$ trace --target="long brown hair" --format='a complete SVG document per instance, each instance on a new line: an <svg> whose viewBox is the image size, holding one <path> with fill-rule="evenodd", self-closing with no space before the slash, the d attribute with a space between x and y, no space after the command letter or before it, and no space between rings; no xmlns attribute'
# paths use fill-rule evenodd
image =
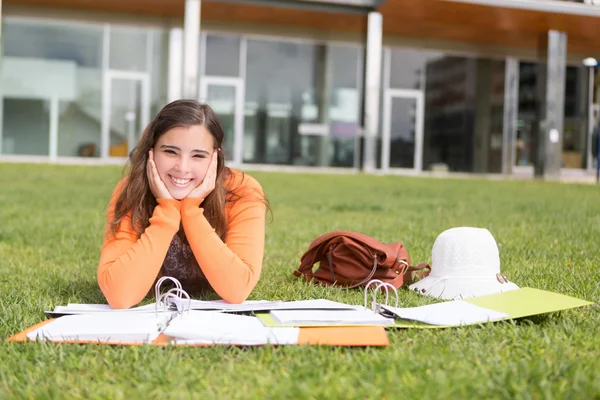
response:
<svg viewBox="0 0 600 400"><path fill-rule="evenodd" d="M149 225L149 221L157 202L150 189L146 169L150 149L154 147L160 137L169 130L176 127L202 126L214 137L214 148L222 150L217 152L217 172L215 188L206 198L201 205L204 209L204 214L209 222L221 239L225 240L227 232L227 225L225 211L226 200L232 199L233 191L225 187L225 181L232 173L224 164L225 157L222 148L224 133L216 115L210 106L193 100L177 100L165 106L146 128L139 142L131 153L125 169L129 169L128 177L121 192L118 196L115 204L114 215L110 224L110 232L115 235L123 219L131 212L131 226L139 237Z"/></svg>

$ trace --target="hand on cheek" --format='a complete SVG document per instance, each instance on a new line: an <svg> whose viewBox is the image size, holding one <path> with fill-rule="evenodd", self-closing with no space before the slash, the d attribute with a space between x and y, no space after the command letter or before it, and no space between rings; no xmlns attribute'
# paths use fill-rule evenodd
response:
<svg viewBox="0 0 600 400"><path fill-rule="evenodd" d="M197 198L204 199L214 190L216 182L217 171L218 155L218 149L213 151L211 156L211 160L206 174L201 184L199 185L189 193L187 197L192 198Z"/></svg>
<svg viewBox="0 0 600 400"><path fill-rule="evenodd" d="M152 148L149 152L149 156L146 170L149 183L150 189L155 198L160 198L173 199L172 195L171 195L166 186L160 177L155 164L154 159L154 154Z"/></svg>

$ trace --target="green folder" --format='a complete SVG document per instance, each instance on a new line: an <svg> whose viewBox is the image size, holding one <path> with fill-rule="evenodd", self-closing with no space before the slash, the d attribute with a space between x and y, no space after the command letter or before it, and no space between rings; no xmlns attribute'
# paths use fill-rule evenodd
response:
<svg viewBox="0 0 600 400"><path fill-rule="evenodd" d="M590 305L595 303L565 295L543 290L531 288L521 288L516 290L495 294L465 299L463 301L492 310L504 313L510 315L506 318L490 322L514 319L543 314ZM453 327L459 326L450 326L434 325L408 320L397 319L394 325L379 325L388 328L402 328L435 329ZM257 317L262 321L264 325L269 327L288 326L298 326L303 327L314 326L338 326L341 324L329 324L325 325L319 324L285 325L280 324L276 321L267 313L258 313ZM352 326L345 323L343 326Z"/></svg>

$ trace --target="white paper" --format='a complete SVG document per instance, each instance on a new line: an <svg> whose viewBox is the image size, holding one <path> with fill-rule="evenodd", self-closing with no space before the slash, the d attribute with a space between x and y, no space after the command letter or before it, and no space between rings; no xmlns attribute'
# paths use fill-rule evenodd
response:
<svg viewBox="0 0 600 400"><path fill-rule="evenodd" d="M325 299L317 299L313 300L304 300L283 302L266 311L275 310L353 310L363 308L362 306L351 305L343 303L333 301Z"/></svg>
<svg viewBox="0 0 600 400"><path fill-rule="evenodd" d="M107 304L75 304L71 303L66 306L56 306L52 313L61 314L89 314L103 312L121 313L142 312L155 312L156 306L154 303L142 306L135 307L128 309L113 309Z"/></svg>
<svg viewBox="0 0 600 400"><path fill-rule="evenodd" d="M247 312L292 309L355 309L360 307L332 301L324 299L318 299L314 300L288 301L276 301L254 300L246 301L240 304L231 304L221 300L211 301L191 300L190 305L190 310L215 310L227 312ZM69 304L66 306L57 306L50 314L89 314L101 312L137 312L154 313L156 309L155 303L136 307L128 309L113 309L107 304ZM187 309L188 305L187 299L182 299L178 301L182 310Z"/></svg>
<svg viewBox="0 0 600 400"><path fill-rule="evenodd" d="M155 339L171 317L173 313L163 313L156 316L154 314L129 312L131 313L100 313L76 315L68 315L54 320L27 334L28 339L32 340L71 341L81 340L107 343L148 343Z"/></svg>
<svg viewBox="0 0 600 400"><path fill-rule="evenodd" d="M210 311L191 311L173 319L163 333L168 336L175 337L174 344L211 344L244 345L289 344L297 344L299 332L299 328L275 328L265 327L257 317L239 315Z"/></svg>
<svg viewBox="0 0 600 400"><path fill-rule="evenodd" d="M343 324L356 325L389 325L394 323L394 319L384 317L370 310L361 307L361 309L345 310L274 310L269 313L279 324L286 325L306 325L310 324L321 325L339 325Z"/></svg>
<svg viewBox="0 0 600 400"><path fill-rule="evenodd" d="M434 325L453 326L481 323L493 321L508 318L508 314L488 309L460 300L450 301L423 306L410 308L399 308L382 305L381 307L402 319L412 320Z"/></svg>

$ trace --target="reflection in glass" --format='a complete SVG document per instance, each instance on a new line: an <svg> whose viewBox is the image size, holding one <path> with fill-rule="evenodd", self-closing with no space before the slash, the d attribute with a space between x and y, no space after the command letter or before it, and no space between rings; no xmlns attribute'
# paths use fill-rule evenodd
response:
<svg viewBox="0 0 600 400"><path fill-rule="evenodd" d="M330 46L299 43L249 40L246 81L244 149L243 161L251 163L294 164L299 165L354 166L354 152L358 119L360 91L359 79L360 65L358 48L349 46Z"/></svg>
<svg viewBox="0 0 600 400"><path fill-rule="evenodd" d="M240 57L240 44L241 40L239 36L231 36L215 35L209 34L206 38L206 46L205 69L204 74L207 75L234 77L239 77Z"/></svg>
<svg viewBox="0 0 600 400"><path fill-rule="evenodd" d="M423 163L424 169L438 169L469 172L499 172L501 167L504 90L504 62L486 59L449 56L428 62L426 68L424 148Z"/></svg>
<svg viewBox="0 0 600 400"><path fill-rule="evenodd" d="M217 115L224 132L223 150L227 161L233 159L235 132L235 111L236 91L235 87L230 85L208 84L206 101L213 109Z"/></svg>
<svg viewBox="0 0 600 400"><path fill-rule="evenodd" d="M390 141L390 168L414 168L414 163L415 149L417 101L413 98L394 97L391 102Z"/></svg>
<svg viewBox="0 0 600 400"><path fill-rule="evenodd" d="M110 26L110 49L109 64L111 69L130 71L148 71L147 55L151 36L146 28L131 27Z"/></svg>
<svg viewBox="0 0 600 400"><path fill-rule="evenodd" d="M584 168L586 163L587 135L587 117L588 113L587 100L588 87L587 70L583 67L567 67L566 72L563 139L562 168ZM543 84L543 80L539 79L541 65L522 62L520 66L519 106L517 126L516 159L516 165L526 166L534 164L537 154L537 134L539 127L539 120L543 112L538 93L541 89L538 85Z"/></svg>
<svg viewBox="0 0 600 400"><path fill-rule="evenodd" d="M128 157L129 147L133 148L137 144L141 130L140 127L142 97L141 82L137 80L123 79L112 79L111 84L110 125L110 140L109 155L113 157Z"/></svg>
<svg viewBox="0 0 600 400"><path fill-rule="evenodd" d="M360 121L360 101L362 93L362 84L363 52L362 48L351 46L342 46L330 45L328 48L331 65L331 94L329 104L329 115L330 143L331 149L329 162L330 166L348 167L357 166L358 161L355 152L357 146L358 128Z"/></svg>
<svg viewBox="0 0 600 400"><path fill-rule="evenodd" d="M49 153L49 139L50 117L49 111L50 105L49 101L32 99L22 99L4 98L3 104L2 145L2 153L13 155L36 155L47 156Z"/></svg>
<svg viewBox="0 0 600 400"><path fill-rule="evenodd" d="M25 20L6 18L3 22L3 36L4 44L3 71L1 85L4 98L3 154L32 154L49 155L49 100L54 97L58 102L58 140L57 155L62 156L99 156L101 109L101 86L102 26L57 23L41 20ZM26 139L30 144L25 145L20 142Z"/></svg>
<svg viewBox="0 0 600 400"><path fill-rule="evenodd" d="M389 79L389 85L391 88L414 89L424 89L426 77L425 71L427 64L437 59L443 58L444 54L439 52L410 49L393 49L391 52L391 69Z"/></svg>
<svg viewBox="0 0 600 400"><path fill-rule="evenodd" d="M316 46L309 44L253 40L249 40L247 52L246 91L246 108L245 142L254 142L252 155L246 151L244 162L288 164L311 164L310 153L306 153L307 147L298 133L298 125L303 122L303 117L310 117L310 102L314 101L315 84L314 70Z"/></svg>
<svg viewBox="0 0 600 400"><path fill-rule="evenodd" d="M589 75L588 70L584 67L567 67L566 72L565 101L564 128L562 162L562 167L567 168L586 168L588 112L589 113L588 105L589 101L588 96L588 90Z"/></svg>

